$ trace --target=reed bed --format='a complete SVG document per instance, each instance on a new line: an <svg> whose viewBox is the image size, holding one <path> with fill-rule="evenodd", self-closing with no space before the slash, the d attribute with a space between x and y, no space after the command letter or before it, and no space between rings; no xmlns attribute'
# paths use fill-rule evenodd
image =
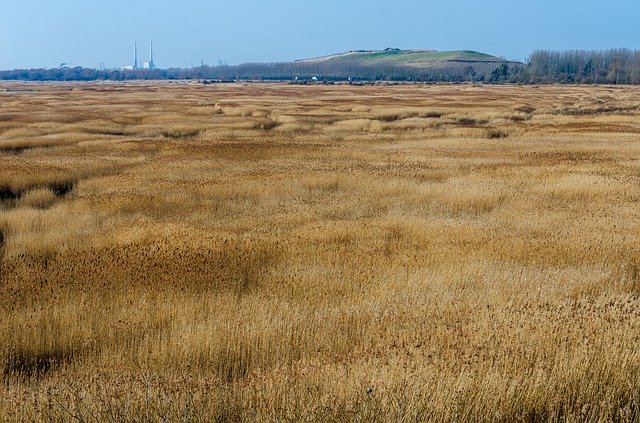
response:
<svg viewBox="0 0 640 423"><path fill-rule="evenodd" d="M28 84L29 95L6 83L0 105L0 420L11 421L636 421L640 420L640 114L640 94L631 87L419 85L371 86L208 85L140 82L136 83Z"/></svg>

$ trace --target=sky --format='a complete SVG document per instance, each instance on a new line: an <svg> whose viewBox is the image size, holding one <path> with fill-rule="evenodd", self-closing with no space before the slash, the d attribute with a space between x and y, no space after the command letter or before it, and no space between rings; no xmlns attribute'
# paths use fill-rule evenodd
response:
<svg viewBox="0 0 640 423"><path fill-rule="evenodd" d="M249 62L275 62L314 57L349 50L386 48L452 50L476 50L522 62L533 50L597 49L620 48L640 49L640 0L548 0L528 1L506 0L410 0L406 1L356 0L305 1L301 0L183 0L179 1L115 0L104 1L68 0L0 0L0 69L59 67L63 62L71 66L98 67L101 62L108 68L131 65L133 61L133 42L138 41L139 62L148 60L148 43L153 40L155 64L159 67L189 67L202 64L217 65L221 59L231 65Z"/></svg>

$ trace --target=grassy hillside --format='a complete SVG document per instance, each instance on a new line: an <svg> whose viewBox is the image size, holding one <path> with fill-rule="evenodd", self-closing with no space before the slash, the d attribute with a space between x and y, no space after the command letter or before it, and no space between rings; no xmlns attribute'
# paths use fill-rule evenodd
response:
<svg viewBox="0 0 640 423"><path fill-rule="evenodd" d="M472 62L476 64L488 63L495 67L495 63L507 62L506 60L487 54L471 50L451 51L421 50L409 50L392 49L388 49L377 51L354 51L298 61L301 63L312 63L343 62L356 63L362 65L398 64L417 67L440 67L444 64L449 65L462 62L465 63Z"/></svg>

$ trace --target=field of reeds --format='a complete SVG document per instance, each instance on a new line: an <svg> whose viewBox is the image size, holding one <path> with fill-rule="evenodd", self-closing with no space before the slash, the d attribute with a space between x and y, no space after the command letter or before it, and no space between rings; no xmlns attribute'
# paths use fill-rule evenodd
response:
<svg viewBox="0 0 640 423"><path fill-rule="evenodd" d="M258 422L285 421L640 421L640 92L632 87L420 85L370 86L217 85L142 83L50 84L0 84L0 421L235 421Z"/></svg>

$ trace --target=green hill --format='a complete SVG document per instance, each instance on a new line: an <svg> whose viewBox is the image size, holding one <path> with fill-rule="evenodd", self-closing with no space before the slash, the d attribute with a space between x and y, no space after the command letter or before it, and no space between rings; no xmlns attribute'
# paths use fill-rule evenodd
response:
<svg viewBox="0 0 640 423"><path fill-rule="evenodd" d="M497 64L504 63L510 63L507 60L487 54L471 50L449 51L423 50L404 50L388 48L384 50L361 50L296 61L299 63L332 63L345 62L363 65L382 65L389 64L402 65L421 68L431 68L452 67L484 64L494 68Z"/></svg>

